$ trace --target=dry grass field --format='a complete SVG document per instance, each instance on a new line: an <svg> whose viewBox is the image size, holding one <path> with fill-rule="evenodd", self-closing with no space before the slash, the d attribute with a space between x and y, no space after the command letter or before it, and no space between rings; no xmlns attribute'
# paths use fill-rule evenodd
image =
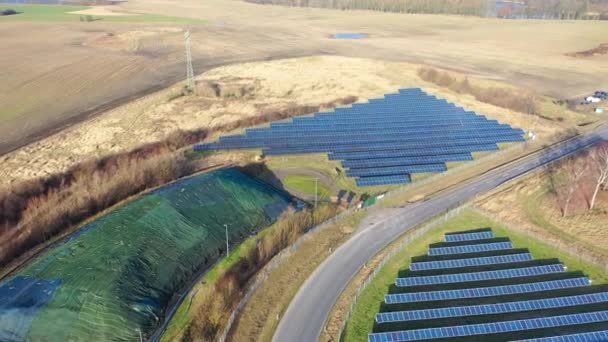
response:
<svg viewBox="0 0 608 342"><path fill-rule="evenodd" d="M552 121L515 112L476 101L473 97L455 93L421 80L417 74L418 66L410 63L330 56L313 56L272 61L236 64L213 69L199 76L198 82L214 82L222 88L222 95L179 96L182 86L178 84L123 105L63 131L0 157L3 166L0 170L0 186L19 180L43 176L63 171L75 163L89 158L98 157L131 149L143 144L161 140L167 135L179 129L213 128L242 119L300 106L319 106L351 96L364 100L397 91L400 87L423 86L427 91L514 126L534 131L543 136L548 136L574 125L588 116L571 112L569 117L564 122ZM498 82L471 78L471 83L486 86L506 86ZM558 108L561 114L565 108Z"/></svg>
<svg viewBox="0 0 608 342"><path fill-rule="evenodd" d="M606 245L608 234L606 227L608 220L608 191L599 191L596 207L592 212L585 211L585 203L579 203L573 206L573 213L565 217L561 215L560 207L554 195L549 192L549 177L546 171L539 171L511 185L498 189L492 193L476 201L477 205L484 210L525 231L529 230L545 236L549 240L568 242L570 248L580 248L592 253L601 260L608 261L608 249Z"/></svg>
<svg viewBox="0 0 608 342"><path fill-rule="evenodd" d="M237 62L325 54L427 64L500 80L558 97L569 97L607 85L598 75L608 74L608 55L593 55L585 57L571 57L568 53L587 50L606 42L601 32L608 31L608 23L592 21L510 21L452 16L410 15L370 12L278 7L258 5L237 1L220 1L133 0L121 5L120 9L132 13L159 14L205 20L164 22L155 17L154 24L140 19L136 22L103 20L83 23L74 15L74 20L53 22L21 20L16 16L9 21L0 22L2 33L0 43L4 50L0 57L0 154L94 115L116 104L172 84L184 76L183 30L192 30L195 72L202 72L216 66ZM354 41L329 39L329 35L338 32L364 32L370 35L368 39Z"/></svg>

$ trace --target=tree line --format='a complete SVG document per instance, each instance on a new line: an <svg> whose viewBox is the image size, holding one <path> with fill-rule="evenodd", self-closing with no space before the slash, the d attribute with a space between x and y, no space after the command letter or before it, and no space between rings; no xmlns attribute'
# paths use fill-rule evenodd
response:
<svg viewBox="0 0 608 342"><path fill-rule="evenodd" d="M561 213L563 217L571 215L574 208L583 208L587 211L592 211L596 208L598 194L602 191L608 191L608 141L603 141L591 148L573 157L552 165L548 168L549 176L549 190L555 197L560 208Z"/></svg>
<svg viewBox="0 0 608 342"><path fill-rule="evenodd" d="M347 10L371 10L387 12L431 14L447 14L481 16L493 16L554 19L608 19L608 0L530 0L520 1L478 0L245 0L253 3L303 7L327 8ZM501 9L507 9L506 15L501 13Z"/></svg>

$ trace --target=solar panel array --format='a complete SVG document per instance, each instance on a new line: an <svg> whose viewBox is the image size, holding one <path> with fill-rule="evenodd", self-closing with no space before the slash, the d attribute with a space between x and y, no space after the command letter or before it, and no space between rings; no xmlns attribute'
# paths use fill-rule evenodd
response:
<svg viewBox="0 0 608 342"><path fill-rule="evenodd" d="M355 177L359 186L409 183L413 173L432 173L446 171L448 162L473 160L472 152L499 150L496 143L524 141L523 131L466 110L446 101L427 94L418 88L401 89L398 94L387 94L381 99L373 99L366 103L355 104L347 108L339 108L332 112L321 112L305 117L297 117L289 121L273 123L268 127L247 129L244 135L223 136L215 143L195 145L195 150L247 149L261 148L266 155L310 153L327 153L330 160L341 160L348 176Z"/></svg>
<svg viewBox="0 0 608 342"><path fill-rule="evenodd" d="M601 331L597 331L585 333L574 334L559 336L554 336L542 338L531 339L515 341L516 342L604 342L608 341L608 330L603 330Z"/></svg>
<svg viewBox="0 0 608 342"><path fill-rule="evenodd" d="M374 332L368 336L370 342L444 340L455 339L499 341L523 340L530 342L608 341L608 286L591 286L591 281L580 272L566 272L565 266L555 259L537 260L525 249L513 249L512 243L505 238L496 238L491 230L486 229L447 234L443 243L431 245L428 255L415 258L408 271L403 272L390 289L375 320Z"/></svg>

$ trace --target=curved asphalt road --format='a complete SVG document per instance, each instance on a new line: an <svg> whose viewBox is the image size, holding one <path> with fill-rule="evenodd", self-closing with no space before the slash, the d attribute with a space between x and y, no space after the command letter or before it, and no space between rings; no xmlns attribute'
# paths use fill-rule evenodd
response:
<svg viewBox="0 0 608 342"><path fill-rule="evenodd" d="M273 338L273 342L310 342L318 340L327 318L335 302L352 278L365 263L387 245L406 231L451 207L457 206L478 194L493 189L505 182L529 172L547 163L588 146L601 138L608 139L608 128L603 128L553 146L533 155L488 172L472 181L424 202L409 205L383 220L360 231L346 242L325 260L305 282L293 299L281 320Z"/></svg>

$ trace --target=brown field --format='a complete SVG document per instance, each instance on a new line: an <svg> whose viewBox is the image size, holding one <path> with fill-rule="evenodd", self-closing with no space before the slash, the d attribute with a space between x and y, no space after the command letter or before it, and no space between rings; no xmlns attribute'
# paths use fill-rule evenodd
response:
<svg viewBox="0 0 608 342"><path fill-rule="evenodd" d="M179 96L182 88L179 84L123 105L87 121L0 157L3 166L0 170L0 187L21 180L44 176L64 171L77 162L131 149L146 143L159 141L174 131L224 127L239 120L261 116L278 111L304 110L309 105L311 113L318 106L325 107L330 103L354 96L362 100L397 91L400 87L421 86L431 93L517 127L535 131L541 137L547 137L587 120L589 116L568 111L563 107L556 107L555 111L566 118L561 122L524 114L477 101L473 96L457 93L422 80L418 75L419 68L416 64L330 56L313 56L272 61L237 64L213 69L199 76L198 82L215 82L221 89L222 95L204 94L202 90L200 96ZM471 84L486 87L508 87L496 81L470 78ZM460 74L451 73L457 77L464 77Z"/></svg>
<svg viewBox="0 0 608 342"><path fill-rule="evenodd" d="M214 66L241 61L298 56L327 54L427 64L500 80L557 97L568 97L590 91L605 85L598 75L608 74L608 56L602 55L580 58L566 56L568 52L589 50L605 42L599 33L608 31L608 22L586 21L512 21L452 16L411 15L356 11L277 7L251 4L239 1L198 1L136 0L120 5L127 12L160 14L204 19L205 23L189 23L63 22L57 23L14 21L2 23L2 31L15 33L0 35L3 52L0 56L0 154L91 116L116 103L174 83L184 75L182 33L187 28L193 33L193 52L196 72L202 72ZM352 41L328 39L329 35L338 32L365 32L371 36L367 39Z"/></svg>

